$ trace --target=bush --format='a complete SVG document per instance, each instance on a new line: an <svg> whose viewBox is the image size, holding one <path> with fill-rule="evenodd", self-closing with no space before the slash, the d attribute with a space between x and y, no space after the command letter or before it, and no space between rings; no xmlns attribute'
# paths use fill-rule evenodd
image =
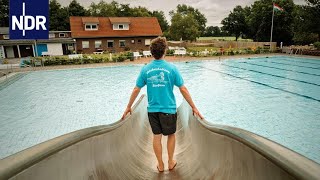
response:
<svg viewBox="0 0 320 180"><path fill-rule="evenodd" d="M9 63L7 59L5 59L5 61L4 59L2 63L4 64L8 64Z"/></svg>
<svg viewBox="0 0 320 180"><path fill-rule="evenodd" d="M174 50L167 50L166 55L169 56L173 56L174 54Z"/></svg>
<svg viewBox="0 0 320 180"><path fill-rule="evenodd" d="M316 42L313 44L316 49L319 50L320 50L320 42Z"/></svg>

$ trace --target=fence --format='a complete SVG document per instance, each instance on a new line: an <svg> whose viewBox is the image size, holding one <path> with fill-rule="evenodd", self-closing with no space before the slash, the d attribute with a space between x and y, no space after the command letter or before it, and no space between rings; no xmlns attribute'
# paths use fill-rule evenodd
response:
<svg viewBox="0 0 320 180"><path fill-rule="evenodd" d="M252 42L234 41L225 41L207 40L200 40L194 43L188 42L170 41L168 43L169 46L173 46L188 47L199 47L203 46L210 47L214 47L221 48L219 47L226 48L250 48L263 47L270 46L270 42ZM276 42L272 42L271 44L271 48L274 49L276 49Z"/></svg>

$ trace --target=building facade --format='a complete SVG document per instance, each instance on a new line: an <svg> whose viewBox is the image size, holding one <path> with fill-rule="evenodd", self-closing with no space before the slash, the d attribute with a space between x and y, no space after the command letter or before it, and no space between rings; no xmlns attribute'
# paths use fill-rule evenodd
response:
<svg viewBox="0 0 320 180"><path fill-rule="evenodd" d="M49 31L49 39L39 40L10 40L9 31L9 27L0 27L0 59L9 58L33 57L38 56L42 56L43 54L50 55L65 55L73 53L75 50L75 40L71 38L71 31Z"/></svg>
<svg viewBox="0 0 320 180"><path fill-rule="evenodd" d="M119 52L131 50L132 51L137 51L148 50L151 40L157 37L162 35L162 31L157 18L153 17L70 17L71 35L76 41L76 48L78 53L91 54L95 52Z"/></svg>

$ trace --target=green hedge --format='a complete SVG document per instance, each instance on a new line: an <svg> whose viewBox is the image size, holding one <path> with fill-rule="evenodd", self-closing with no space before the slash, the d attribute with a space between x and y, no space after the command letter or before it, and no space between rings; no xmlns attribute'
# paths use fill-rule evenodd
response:
<svg viewBox="0 0 320 180"><path fill-rule="evenodd" d="M320 50L320 42L315 42L314 45L314 47L318 50Z"/></svg>

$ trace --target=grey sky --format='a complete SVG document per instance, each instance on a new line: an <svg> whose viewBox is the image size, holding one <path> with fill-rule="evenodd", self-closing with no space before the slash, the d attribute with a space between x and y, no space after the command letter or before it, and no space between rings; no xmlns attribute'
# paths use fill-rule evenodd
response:
<svg viewBox="0 0 320 180"><path fill-rule="evenodd" d="M251 4L256 0L117 0L117 2L126 4L130 4L132 6L142 6L147 8L151 10L159 10L164 11L168 21L170 20L169 15L169 11L174 10L178 4L186 4L193 7L199 9L203 13L204 13L208 21L206 26L221 26L220 22L223 18L227 16L232 9L237 5L245 6ZM101 0L78 0L83 6L87 7L93 2L97 3ZM58 0L61 4L65 6L69 4L71 0ZM306 1L302 0L293 0L297 4L302 4ZM111 2L113 0L103 0L107 2Z"/></svg>

